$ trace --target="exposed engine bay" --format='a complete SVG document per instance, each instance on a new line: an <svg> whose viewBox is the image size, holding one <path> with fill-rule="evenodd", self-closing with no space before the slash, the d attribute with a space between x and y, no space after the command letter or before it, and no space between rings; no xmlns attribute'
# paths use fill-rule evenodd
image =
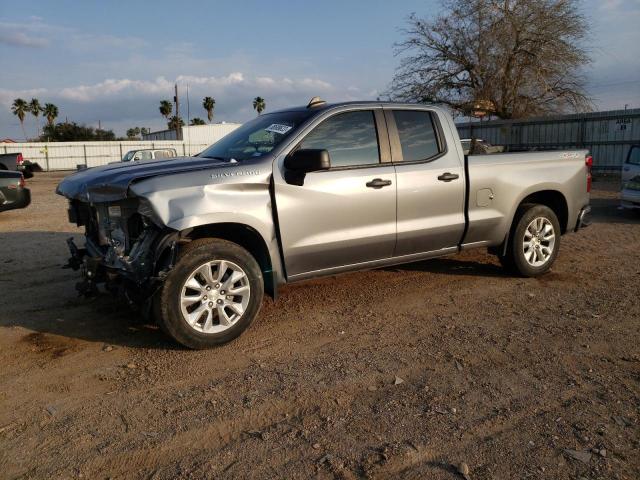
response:
<svg viewBox="0 0 640 480"><path fill-rule="evenodd" d="M68 241L71 257L67 267L82 271L83 281L76 285L80 293L88 295L96 293L98 283L104 283L106 288L113 293L124 295L131 304L146 301L160 284L163 277L173 264L177 232L166 229L154 216L153 210L144 199L128 198L120 201L91 204L77 200L71 200L68 211L69 221L85 228L85 248L78 248L71 237Z"/></svg>

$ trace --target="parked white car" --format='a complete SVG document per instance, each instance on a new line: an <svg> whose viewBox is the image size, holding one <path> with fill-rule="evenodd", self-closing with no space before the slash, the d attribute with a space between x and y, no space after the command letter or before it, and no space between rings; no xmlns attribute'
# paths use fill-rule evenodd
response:
<svg viewBox="0 0 640 480"><path fill-rule="evenodd" d="M622 169L622 180L621 201L621 205L626 208L633 208L640 209L640 145L633 145L630 149Z"/></svg>
<svg viewBox="0 0 640 480"><path fill-rule="evenodd" d="M163 148L161 149L144 149L132 150L128 152L123 156L122 161L123 162L146 160L161 159L175 158L178 156L176 150L172 148Z"/></svg>

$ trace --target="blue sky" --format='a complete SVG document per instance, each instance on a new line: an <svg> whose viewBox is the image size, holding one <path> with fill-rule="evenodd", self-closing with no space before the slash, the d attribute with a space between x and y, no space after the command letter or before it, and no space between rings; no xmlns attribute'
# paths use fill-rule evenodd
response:
<svg viewBox="0 0 640 480"><path fill-rule="evenodd" d="M332 101L375 98L387 87L397 64L392 45L401 38L400 30L411 11L426 16L439 10L439 1L324 0L320 2L262 1L128 1L0 1L0 137L22 138L19 122L9 109L12 99L37 97L43 103L49 100L59 106L61 118L113 129L119 134L134 125L160 129L165 125L157 107L160 99L172 97L172 84L177 81L181 87L182 101L186 103L184 87L190 84L191 116L206 116L200 105L204 94L216 97L215 120L244 121L254 116L250 99L259 94L267 99L267 110L305 102L314 94ZM592 24L589 35L594 62L585 73L590 91L599 110L640 106L640 0L584 0L583 7ZM35 135L35 122L30 118L26 122L27 135Z"/></svg>

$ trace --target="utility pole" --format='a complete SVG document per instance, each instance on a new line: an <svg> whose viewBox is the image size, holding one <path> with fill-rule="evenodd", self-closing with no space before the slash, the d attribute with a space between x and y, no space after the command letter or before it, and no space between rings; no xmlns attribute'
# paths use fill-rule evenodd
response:
<svg viewBox="0 0 640 480"><path fill-rule="evenodd" d="M175 113L176 119L176 123L175 127L176 131L176 138L177 140L181 140L181 130L179 122L180 117L179 112L179 100L177 83L175 84L174 85L175 93L174 97L174 101L176 108Z"/></svg>
<svg viewBox="0 0 640 480"><path fill-rule="evenodd" d="M185 124L189 125L190 123L190 111L189 92L189 85L187 85L186 88L187 106L187 123Z"/></svg>
<svg viewBox="0 0 640 480"><path fill-rule="evenodd" d="M186 87L187 107L187 124L186 122L187 128L187 142L189 145L189 153L187 154L191 155L190 134L190 132L188 128L190 124L190 112L189 91L189 86L187 83Z"/></svg>

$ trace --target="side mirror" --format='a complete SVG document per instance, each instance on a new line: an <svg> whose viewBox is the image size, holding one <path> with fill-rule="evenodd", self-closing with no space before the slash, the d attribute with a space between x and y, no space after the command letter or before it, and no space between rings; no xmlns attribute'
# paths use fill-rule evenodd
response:
<svg viewBox="0 0 640 480"><path fill-rule="evenodd" d="M321 149L299 149L294 152L285 158L284 163L284 167L288 170L300 173L305 173L331 169L331 165L329 153L327 150Z"/></svg>

